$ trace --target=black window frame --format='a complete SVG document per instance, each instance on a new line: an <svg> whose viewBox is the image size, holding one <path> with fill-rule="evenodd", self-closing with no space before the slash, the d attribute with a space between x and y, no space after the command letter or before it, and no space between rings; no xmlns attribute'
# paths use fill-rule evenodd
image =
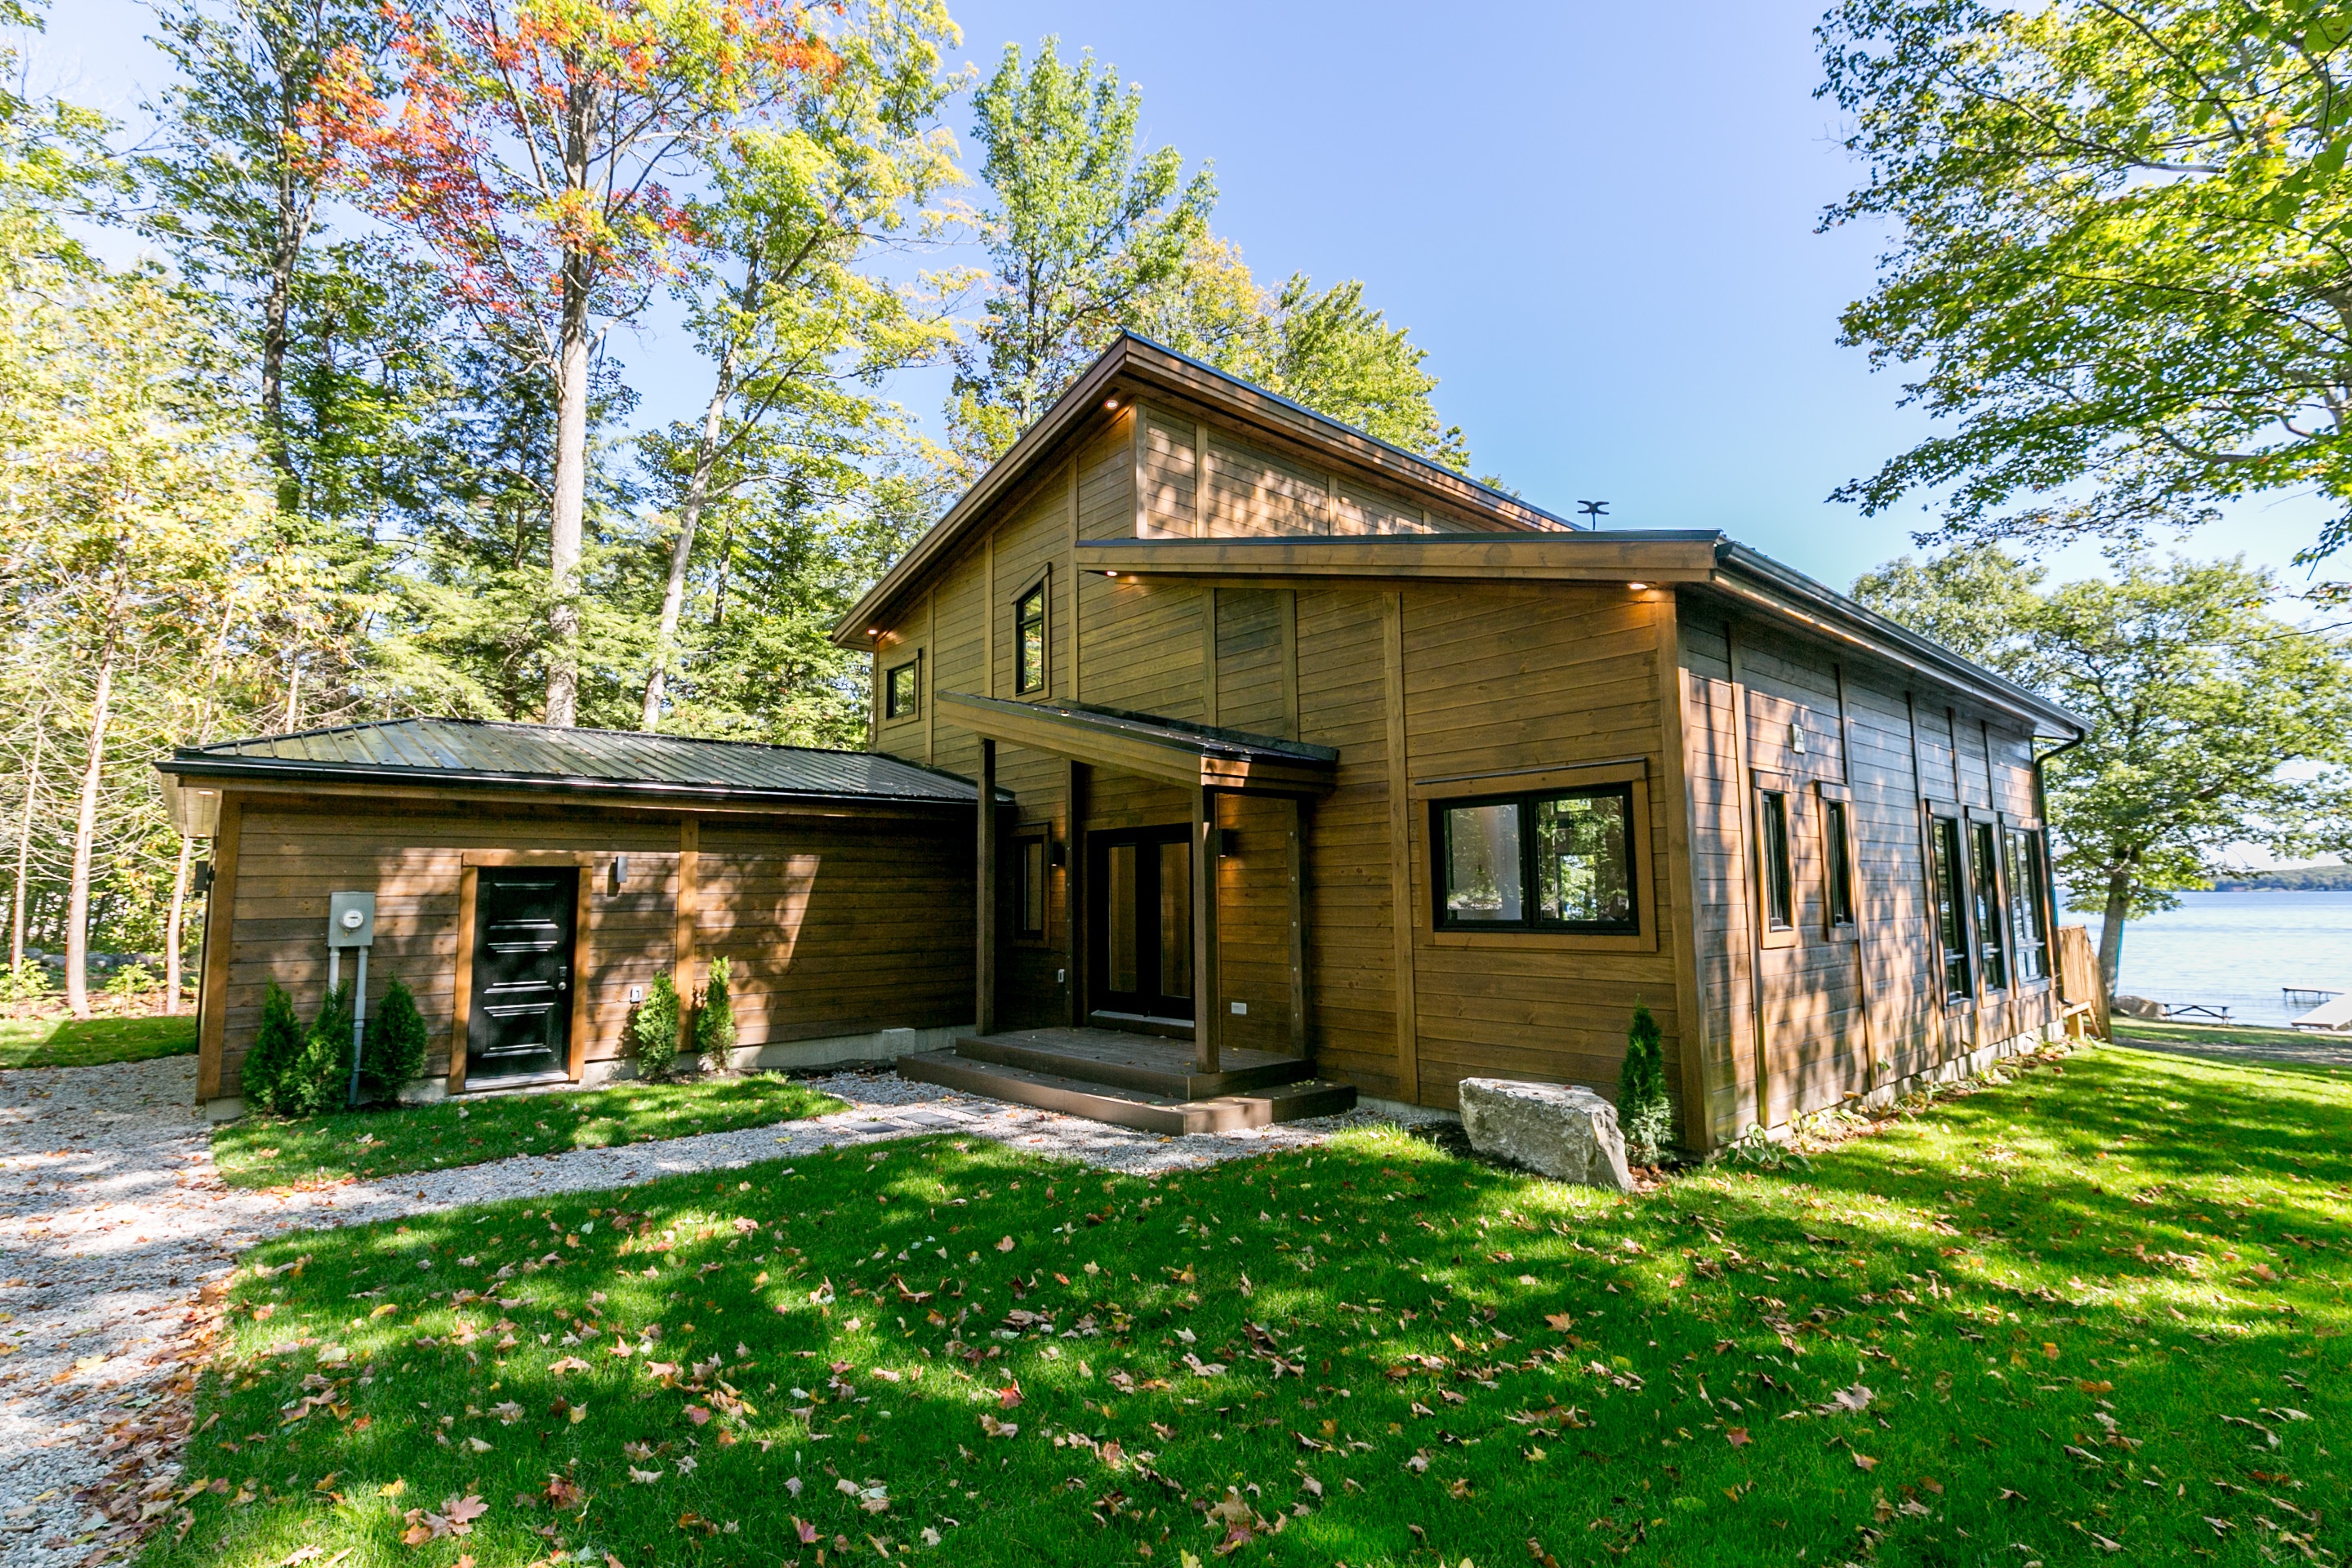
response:
<svg viewBox="0 0 2352 1568"><path fill-rule="evenodd" d="M1013 685L1015 695L1025 696L1047 691L1050 682L1050 577L1041 577L1013 598ZM1034 604L1035 645L1034 668L1029 658L1031 650L1026 634L1033 618L1029 607Z"/></svg>
<svg viewBox="0 0 2352 1568"><path fill-rule="evenodd" d="M2012 979L2005 929L2007 911L2001 888L2000 824L1992 817L1972 816L1966 825L1968 840L1969 914L1979 983L1986 995L2007 994Z"/></svg>
<svg viewBox="0 0 2352 1568"><path fill-rule="evenodd" d="M1434 799L1430 802L1429 831L1433 929L1452 931L1544 932L1578 935L1640 935L1643 903L1635 790L1631 781L1570 788ZM1619 800L1623 809L1625 868L1629 914L1623 921L1570 921L1548 918L1538 913L1540 902L1534 813L1541 803L1601 797ZM1457 917L1447 906L1451 859L1448 814L1456 810L1513 805L1519 812L1518 848L1522 909L1528 912L1517 921Z"/></svg>
<svg viewBox="0 0 2352 1568"><path fill-rule="evenodd" d="M919 654L915 658L887 668L884 673L884 717L887 721L919 716L921 701L921 659ZM900 702L898 680L902 674L908 677L908 694L905 703Z"/></svg>
<svg viewBox="0 0 2352 1568"><path fill-rule="evenodd" d="M1848 800L1824 797L1821 803L1822 812L1824 915L1827 925L1833 931L1853 928L1858 924L1853 847L1853 817Z"/></svg>
<svg viewBox="0 0 2352 1568"><path fill-rule="evenodd" d="M1954 814L1935 812L1928 818L1928 911L1937 952L1946 1006L1974 1001L1975 954L1969 932L1969 896L1963 818Z"/></svg>
<svg viewBox="0 0 2352 1568"><path fill-rule="evenodd" d="M1759 785L1757 791L1759 911L1767 931L1790 931L1796 928L1797 906L1791 817L1787 789Z"/></svg>
<svg viewBox="0 0 2352 1568"><path fill-rule="evenodd" d="M1052 856L1048 831L1017 831L1010 837L1011 904L1009 926L1014 940L1024 942L1042 942L1046 939L1051 919L1051 885ZM1034 927L1028 919L1033 901L1038 917Z"/></svg>

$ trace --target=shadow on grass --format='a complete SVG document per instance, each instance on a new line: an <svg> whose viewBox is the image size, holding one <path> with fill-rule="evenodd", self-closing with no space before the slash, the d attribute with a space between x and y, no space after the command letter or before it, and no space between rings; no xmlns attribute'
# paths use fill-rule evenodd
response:
<svg viewBox="0 0 2352 1568"><path fill-rule="evenodd" d="M2326 1438L2343 1418L2348 1093L2289 1077L2105 1052L1962 1100L1820 1157L1810 1173L1710 1169L1634 1200L1471 1165L1394 1131L1352 1133L1327 1147L1143 1182L950 1140L904 1142L555 1201L504 1204L269 1244L241 1277L187 1475L213 1482L150 1550L154 1563L276 1563L305 1547L427 1568L587 1552L591 1562L771 1564L940 1546L943 1563L1176 1564L1245 1535L1250 1558L1282 1563L1745 1563L2116 1561L2261 1562L2345 1489ZM487 1506L467 1534L399 1547L407 1510L475 1495Z"/></svg>

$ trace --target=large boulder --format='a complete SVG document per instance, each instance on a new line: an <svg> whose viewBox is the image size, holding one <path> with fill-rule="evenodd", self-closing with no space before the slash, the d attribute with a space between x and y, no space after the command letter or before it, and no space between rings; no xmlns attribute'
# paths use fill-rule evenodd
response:
<svg viewBox="0 0 2352 1568"><path fill-rule="evenodd" d="M1462 1079L1457 1089L1465 1133L1476 1152L1524 1165L1556 1179L1625 1192L1635 1191L1613 1105L1590 1088L1495 1079Z"/></svg>

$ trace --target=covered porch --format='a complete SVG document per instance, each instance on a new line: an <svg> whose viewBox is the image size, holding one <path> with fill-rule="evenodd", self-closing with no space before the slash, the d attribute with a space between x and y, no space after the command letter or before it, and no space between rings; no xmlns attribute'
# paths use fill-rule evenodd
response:
<svg viewBox="0 0 2352 1568"><path fill-rule="evenodd" d="M1353 1103L1353 1089L1315 1079L1308 1040L1304 873L1310 802L1333 787L1339 754L1333 749L1091 705L1009 700L963 693L939 694L940 717L977 735L982 790L996 789L1000 744L1062 759L1069 776L1065 843L1023 837L1022 862L1007 865L1007 828L1001 814L983 813L977 828L976 1028L952 1050L901 1058L902 1073L984 1094L1163 1132L1214 1131L1330 1113ZM1050 1026L1037 1026L1034 1005L1013 1009L1034 1026L1002 1027L1006 913L1047 863L1060 868L1066 924L1066 997ZM1111 827L1093 809L1098 787L1139 781L1160 786L1151 799L1183 802L1181 822L1129 811ZM1230 797L1243 797L1256 819L1276 826L1250 836L1266 848L1279 832L1280 864L1261 853L1244 876L1219 808ZM1228 993L1226 951L1244 956L1258 984L1248 1000ZM1244 1019L1249 1045L1230 1038Z"/></svg>

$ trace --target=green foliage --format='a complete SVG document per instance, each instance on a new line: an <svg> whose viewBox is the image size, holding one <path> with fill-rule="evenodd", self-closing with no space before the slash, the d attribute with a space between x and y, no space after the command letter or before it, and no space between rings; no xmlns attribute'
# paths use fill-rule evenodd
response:
<svg viewBox="0 0 2352 1568"><path fill-rule="evenodd" d="M394 976L365 1030L361 1080L362 1099L373 1101L395 1100L402 1087L424 1074L428 1046L428 1032L412 993L402 979Z"/></svg>
<svg viewBox="0 0 2352 1568"><path fill-rule="evenodd" d="M45 964L28 959L0 972L0 1005L12 1005L39 1000L49 994L52 989Z"/></svg>
<svg viewBox="0 0 2352 1568"><path fill-rule="evenodd" d="M2236 559L2208 563L2118 554L2113 580L2093 579L2042 590L2042 573L1985 546L1919 562L1905 557L1859 579L1854 596L1902 624L1952 638L1960 650L2090 721L2084 743L2052 757L2045 770L2057 873L2075 908L2103 910L2102 963L2113 985L2126 919L2174 906L2179 890L2204 887L2230 845L2251 841L2284 858L2346 846L2352 805L2352 643L2335 632L2302 629L2269 612L2281 592L2275 578Z"/></svg>
<svg viewBox="0 0 2352 1568"><path fill-rule="evenodd" d="M1616 1104L1619 1123L1630 1155L1636 1163L1655 1164L1675 1142L1671 1105L1667 1091L1662 1030L1645 1004L1637 1003L1631 1020L1627 1048L1621 1067Z"/></svg>
<svg viewBox="0 0 2352 1568"><path fill-rule="evenodd" d="M1820 29L1824 87L1852 124L1846 144L1868 182L1827 210L1823 225L1894 223L1899 232L1874 293L1844 311L1844 342L1868 346L1874 365L1905 367L1906 399L1953 426L1837 492L1876 514L1915 492L1940 493L1946 527L1991 537L2042 531L2138 541L2152 530L2215 516L2214 503L2269 492L2314 489L2340 508L2309 552L2323 556L2352 539L2352 466L2344 458L2352 376L2340 306L2352 283L2342 232L2352 213L2352 118L2339 85L2352 67L2352 29L2317 0L2066 0L2017 6L1968 0L1838 0Z"/></svg>
<svg viewBox="0 0 2352 1568"><path fill-rule="evenodd" d="M724 1068L737 1042L738 1029L730 995L731 962L725 954L712 957L708 982L692 1020L693 1047L706 1070L715 1071Z"/></svg>
<svg viewBox="0 0 2352 1568"><path fill-rule="evenodd" d="M671 1070L679 1046L682 1002L671 974L666 970L656 974L630 1024L638 1073L643 1077L656 1079L667 1076Z"/></svg>
<svg viewBox="0 0 2352 1568"><path fill-rule="evenodd" d="M156 989L162 983L161 978L145 963L135 962L120 966L110 974L102 989L108 994L121 997L134 996Z"/></svg>
<svg viewBox="0 0 2352 1568"><path fill-rule="evenodd" d="M322 1000L320 1010L302 1037L299 1048L277 1079L270 1109L281 1116L308 1117L343 1106L348 1096L352 1030L351 982L329 989Z"/></svg>
<svg viewBox="0 0 2352 1568"><path fill-rule="evenodd" d="M605 1148L782 1122L841 1110L843 1102L774 1073L677 1083L628 1083L597 1090L470 1098L465 1102L329 1112L299 1122L243 1121L220 1124L212 1134L212 1150L222 1177L230 1186L260 1187L307 1180L368 1179L573 1149Z"/></svg>
<svg viewBox="0 0 2352 1568"><path fill-rule="evenodd" d="M196 1054L197 1020L191 1014L173 1016L101 1017L53 1021L46 1019L0 1020L0 1068L84 1067Z"/></svg>
<svg viewBox="0 0 2352 1568"><path fill-rule="evenodd" d="M249 1110L285 1114L287 1102L281 1099L289 1069L303 1053L306 1037L289 995L272 980L268 983L257 1030L240 1068L240 1092Z"/></svg>

